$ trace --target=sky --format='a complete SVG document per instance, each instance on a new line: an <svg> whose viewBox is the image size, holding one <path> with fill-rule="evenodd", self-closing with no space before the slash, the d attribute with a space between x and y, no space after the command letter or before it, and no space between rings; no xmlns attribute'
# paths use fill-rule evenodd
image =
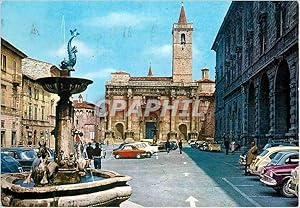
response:
<svg viewBox="0 0 300 208"><path fill-rule="evenodd" d="M76 28L80 35L74 39L73 43L78 49L76 66L72 76L87 78L94 81L83 94L84 99L91 102L96 102L102 99L105 93L105 82L111 78L110 72L123 70L130 73L131 76L147 76L148 69L151 62L152 71L154 76L172 76L172 25L178 21L181 5L181 1L104 1L3 1L1 6L1 36L27 55L32 58L51 63L58 66L63 59L67 57L66 43L71 36L69 31ZM185 12L188 22L192 22L194 27L193 38L193 80L201 80L201 69L207 66L210 70L210 79L215 80L215 52L210 49L230 5L231 1L202 1L184 1Z"/></svg>

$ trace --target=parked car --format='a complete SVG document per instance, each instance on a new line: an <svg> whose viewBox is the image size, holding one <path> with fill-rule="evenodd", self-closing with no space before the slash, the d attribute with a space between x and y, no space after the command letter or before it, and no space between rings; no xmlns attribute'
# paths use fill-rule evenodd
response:
<svg viewBox="0 0 300 208"><path fill-rule="evenodd" d="M260 176L262 177L265 172L270 168L272 168L272 166L277 166L289 164L296 164L296 166L299 162L299 152L297 151L293 151L289 152L278 152L274 158L272 159L270 163L269 163L263 168Z"/></svg>
<svg viewBox="0 0 300 208"><path fill-rule="evenodd" d="M256 158L250 165L249 172L252 174L256 175L260 175L261 172L264 167L275 157L278 152L282 152L297 151L299 150L299 147L295 146L278 146L276 147L272 147L265 150L259 155Z"/></svg>
<svg viewBox="0 0 300 208"><path fill-rule="evenodd" d="M271 147L282 146L298 146L294 143L291 143L283 141L273 141L268 143L263 147L263 151Z"/></svg>
<svg viewBox="0 0 300 208"><path fill-rule="evenodd" d="M158 145L158 150L161 151L166 151L166 141L160 141ZM172 140L170 142L170 149L172 150L176 150L178 147L178 145L176 141Z"/></svg>
<svg viewBox="0 0 300 208"><path fill-rule="evenodd" d="M21 164L15 159L8 154L1 152L1 174L10 173L14 173L23 172L23 170Z"/></svg>
<svg viewBox="0 0 300 208"><path fill-rule="evenodd" d="M146 156L149 157L155 153L159 152L158 147L159 146L152 146L148 144L150 143L144 142L137 142L133 143L129 143L135 146L139 149L147 151L146 152Z"/></svg>
<svg viewBox="0 0 300 208"><path fill-rule="evenodd" d="M7 153L8 154L18 161L21 164L24 171L29 171L35 158L37 158L37 154L35 150L31 148L16 147L12 147L10 148L1 148L1 152Z"/></svg>
<svg viewBox="0 0 300 208"><path fill-rule="evenodd" d="M220 152L221 150L221 145L218 143L214 141L215 142L209 143L208 144L208 148L207 146L208 151L216 151Z"/></svg>
<svg viewBox="0 0 300 208"><path fill-rule="evenodd" d="M144 150L139 149L135 146L130 144L125 144L127 145L123 145L121 148L113 150L113 155L116 159L123 158L135 158L139 159L145 156L146 156L146 151Z"/></svg>
<svg viewBox="0 0 300 208"><path fill-rule="evenodd" d="M268 143L263 147L262 152L267 149L271 147L284 146L297 146L296 143L284 141L285 140L281 140L277 141L272 141ZM241 147L242 153L239 158L239 164L241 165L245 165L246 163L246 157L248 149L248 148L244 146L245 147Z"/></svg>
<svg viewBox="0 0 300 208"><path fill-rule="evenodd" d="M196 142L196 148L199 149L200 149L200 148L203 144L205 141L201 140L197 141Z"/></svg>
<svg viewBox="0 0 300 208"><path fill-rule="evenodd" d="M291 172L291 178L289 182L288 183L288 191L298 197L299 195L299 166L298 166L293 170Z"/></svg>
<svg viewBox="0 0 300 208"><path fill-rule="evenodd" d="M200 145L199 146L199 150L207 151L208 149L208 145L209 143L205 141Z"/></svg>
<svg viewBox="0 0 300 208"><path fill-rule="evenodd" d="M193 139L190 139L188 142L188 143L192 148L196 148L196 143L197 141Z"/></svg>
<svg viewBox="0 0 300 208"><path fill-rule="evenodd" d="M282 194L283 196L288 197L294 197L293 193L289 192L288 187L288 183L291 177L291 171L294 170L297 165L298 164L286 164L288 165L277 166L273 166L266 171L266 172L260 180L262 182L266 185L273 188L276 191Z"/></svg>

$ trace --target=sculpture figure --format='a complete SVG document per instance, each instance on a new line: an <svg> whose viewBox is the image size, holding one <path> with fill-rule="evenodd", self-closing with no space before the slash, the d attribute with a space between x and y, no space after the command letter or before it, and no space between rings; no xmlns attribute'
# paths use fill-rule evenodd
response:
<svg viewBox="0 0 300 208"><path fill-rule="evenodd" d="M62 61L60 66L62 70L73 71L75 71L73 67L75 66L77 58L76 55L77 51L77 47L75 46L72 47L71 44L72 40L79 35L80 35L77 31L77 29L73 29L75 30L70 30L71 36L72 36L68 42L67 48L68 54L68 60L65 59Z"/></svg>

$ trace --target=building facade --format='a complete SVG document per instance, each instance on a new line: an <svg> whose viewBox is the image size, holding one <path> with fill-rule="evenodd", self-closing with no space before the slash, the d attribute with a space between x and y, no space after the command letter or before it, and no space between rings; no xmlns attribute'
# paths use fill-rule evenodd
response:
<svg viewBox="0 0 300 208"><path fill-rule="evenodd" d="M22 113L20 107L22 106L21 101L22 81L21 60L27 56L7 41L1 38L1 147L15 146L19 144L19 139L21 136L21 119Z"/></svg>
<svg viewBox="0 0 300 208"><path fill-rule="evenodd" d="M104 117L100 117L99 110L98 110L96 105L92 103L83 100L83 98L81 94L80 94L78 98L78 100L73 100L74 114L74 132L78 132L77 133L81 132L82 134L78 134L74 135L77 142L81 139L82 141L86 143L94 141L98 142L102 142L104 139Z"/></svg>
<svg viewBox="0 0 300 208"><path fill-rule="evenodd" d="M216 53L216 67L215 118L216 138L222 141L225 137L242 142L245 145L254 139L262 146L270 139L280 139L291 138L298 139L298 75L299 64L298 43L298 3L294 1L258 1L250 2L232 2L214 42L212 48Z"/></svg>
<svg viewBox="0 0 300 208"><path fill-rule="evenodd" d="M154 77L150 66L148 70L148 75L143 77L135 77L124 71L112 73L112 79L106 83L106 103L105 107L106 111L106 129L105 136L108 140L121 142L123 140L128 139L138 141L142 140L153 141L172 139L182 139L212 137L214 135L214 131L212 119L214 112L212 108L214 101L214 81L210 80L208 74L209 70L205 68L202 71L202 79L195 81L192 80L192 42L193 24L187 22L183 5L181 9L178 22L173 24L172 33L173 38L172 69L172 77Z"/></svg>
<svg viewBox="0 0 300 208"><path fill-rule="evenodd" d="M38 142L41 140L46 141L48 147L54 148L55 142L54 137L52 133L55 127L56 104L59 99L60 98L56 95L48 92L44 90L42 86L35 81L39 78L51 76L60 76L60 72L58 68L54 65L43 61L37 60L30 58L26 58L22 60L22 71L23 75L22 90L22 105L20 108L22 112L21 136L20 145L27 146L38 146Z"/></svg>

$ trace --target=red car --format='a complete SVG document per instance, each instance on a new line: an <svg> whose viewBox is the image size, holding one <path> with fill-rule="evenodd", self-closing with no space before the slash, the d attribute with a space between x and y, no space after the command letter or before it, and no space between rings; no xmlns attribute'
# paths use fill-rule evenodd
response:
<svg viewBox="0 0 300 208"><path fill-rule="evenodd" d="M114 150L113 152L113 156L117 159L122 158L136 158L138 159L142 157L146 156L146 151L138 149L138 148L133 145L124 145L119 148Z"/></svg>
<svg viewBox="0 0 300 208"><path fill-rule="evenodd" d="M276 166L272 166L268 167L268 168L263 176L260 180L262 182L266 185L271 187L275 190L283 195L283 196L288 197L294 197L294 195L288 191L288 182L291 177L291 171L295 169L298 165L299 164L287 164L289 165Z"/></svg>

